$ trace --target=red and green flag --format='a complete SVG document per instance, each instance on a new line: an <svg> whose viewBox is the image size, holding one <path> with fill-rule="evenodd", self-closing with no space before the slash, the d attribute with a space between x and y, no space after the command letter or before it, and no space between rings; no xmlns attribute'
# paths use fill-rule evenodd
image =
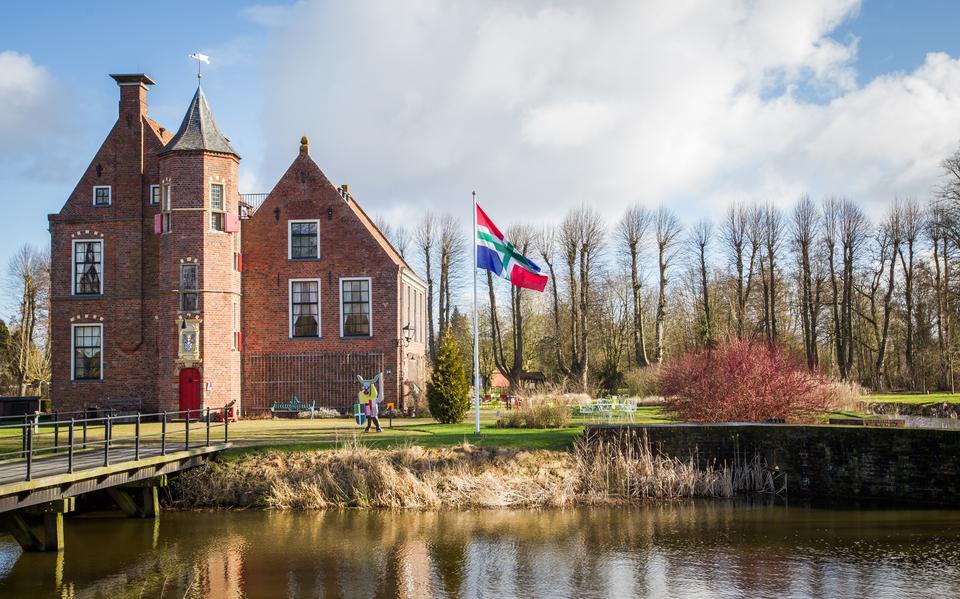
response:
<svg viewBox="0 0 960 599"><path fill-rule="evenodd" d="M476 252L477 268L488 270L509 281L513 285L542 292L546 285L548 277L540 274L541 268L531 260L523 255L510 243L480 207L476 204Z"/></svg>

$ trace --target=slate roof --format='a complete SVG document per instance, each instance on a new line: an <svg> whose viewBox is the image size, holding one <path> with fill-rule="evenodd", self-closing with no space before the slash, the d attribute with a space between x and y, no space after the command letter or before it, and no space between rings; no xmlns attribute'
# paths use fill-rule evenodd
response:
<svg viewBox="0 0 960 599"><path fill-rule="evenodd" d="M198 85L197 90L186 113L179 129L169 143L165 145L160 154L182 151L206 151L230 154L239 157L227 138L219 131L211 110L203 92L202 87Z"/></svg>

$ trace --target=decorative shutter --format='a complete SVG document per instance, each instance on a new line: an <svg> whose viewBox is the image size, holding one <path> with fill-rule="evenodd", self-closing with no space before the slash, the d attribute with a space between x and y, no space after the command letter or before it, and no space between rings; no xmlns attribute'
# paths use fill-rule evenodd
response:
<svg viewBox="0 0 960 599"><path fill-rule="evenodd" d="M154 234L162 234L162 214L159 213L154 215Z"/></svg>
<svg viewBox="0 0 960 599"><path fill-rule="evenodd" d="M226 232L230 233L234 233L239 232L240 228L240 220L238 215L230 213L226 213Z"/></svg>
<svg viewBox="0 0 960 599"><path fill-rule="evenodd" d="M242 272L243 268L243 262L242 253L237 252L236 255L236 269L238 272Z"/></svg>
<svg viewBox="0 0 960 599"><path fill-rule="evenodd" d="M236 347L238 351L242 351L242 332L240 331L235 332L236 338Z"/></svg>

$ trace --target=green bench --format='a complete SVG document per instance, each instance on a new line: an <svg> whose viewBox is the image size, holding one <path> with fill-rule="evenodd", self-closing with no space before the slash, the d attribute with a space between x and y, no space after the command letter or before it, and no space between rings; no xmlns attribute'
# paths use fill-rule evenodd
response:
<svg viewBox="0 0 960 599"><path fill-rule="evenodd" d="M306 403L301 401L295 396L288 402L274 402L270 409L271 417L275 418L277 414L294 414L298 415L304 412L310 412L310 417L314 418L316 407L316 402Z"/></svg>

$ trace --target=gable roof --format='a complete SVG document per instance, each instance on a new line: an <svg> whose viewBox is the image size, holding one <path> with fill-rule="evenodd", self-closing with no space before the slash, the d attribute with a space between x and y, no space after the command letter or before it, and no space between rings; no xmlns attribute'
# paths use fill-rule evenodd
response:
<svg viewBox="0 0 960 599"><path fill-rule="evenodd" d="M219 131L211 110L203 92L202 87L198 85L197 90L189 106L179 129L172 139L162 150L159 154L164 154L181 151L206 151L230 154L240 158L226 137Z"/></svg>

